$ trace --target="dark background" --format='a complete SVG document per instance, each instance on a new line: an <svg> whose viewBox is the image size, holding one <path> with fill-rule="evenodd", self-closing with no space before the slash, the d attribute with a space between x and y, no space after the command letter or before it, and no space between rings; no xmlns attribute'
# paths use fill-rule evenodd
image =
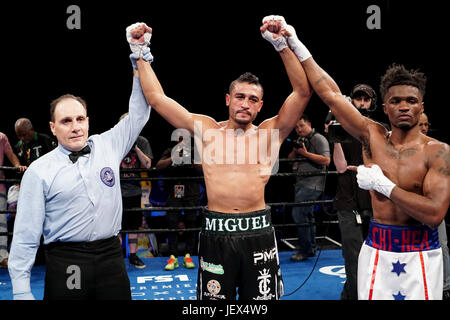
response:
<svg viewBox="0 0 450 320"><path fill-rule="evenodd" d="M128 107L132 76L128 45L125 38L125 28L135 22L145 22L154 29L151 50L155 58L153 66L167 95L175 99L190 111L209 115L219 121L229 118L224 96L230 82L246 71L257 74L265 89L264 105L256 120L256 124L276 114L291 90L281 59L271 45L260 36L259 28L263 17L270 14L283 15L288 23L295 27L300 38L310 50L314 58L336 81L345 95L355 84L363 82L372 85L378 93L379 80L389 65L395 62L403 64L410 69L419 69L426 73L428 80L425 108L432 124L430 135L448 142L446 123L448 85L447 81L448 61L444 50L448 29L446 12L439 2L377 1L290 1L284 5L277 1L227 1L200 3L196 1L173 2L169 1L149 1L71 1L50 2L15 2L2 9L2 98L0 118L0 131L6 133L12 144L17 142L13 126L17 117L31 118L37 132L51 133L48 125L50 100L68 92L81 96L87 101L90 121L90 134L100 133L112 127ZM169 142L173 127L152 110L151 118L141 134L149 139L157 160ZM323 132L323 122L328 109L315 94L305 110L318 130ZM370 30L366 27L367 7L376 3L381 9L381 30ZM65 24L70 15L65 11L73 3L81 8L81 30L69 30ZM375 118L387 122L379 100Z"/></svg>
<svg viewBox="0 0 450 320"><path fill-rule="evenodd" d="M129 58L130 51L125 36L125 27L136 22L145 22L153 28L151 50L155 59L153 65L166 94L193 112L206 114L220 121L228 118L225 96L230 82L246 71L256 74L265 88L264 105L254 124L275 115L290 92L291 88L280 57L271 45L261 37L259 29L263 17L272 14L282 15L295 28L300 39L308 48L317 62L335 79L343 93L348 95L356 83L368 83L379 93L379 80L391 63L403 64L409 69L421 69L428 78L425 106L431 124L430 135L448 143L448 49L443 49L448 39L448 13L438 1L413 2L400 0L368 1L289 1L284 5L279 1L210 1L205 3L197 1L72 1L47 1L3 3L1 10L2 60L0 131L5 133L14 145L17 141L14 131L15 120L23 116L31 119L37 132L49 133L49 104L54 98L67 93L82 96L87 102L90 121L90 135L100 133L112 127L127 110L132 81L132 70ZM169 143L173 127L152 110L150 119L141 134L150 141L156 163ZM266 186L266 202L293 202L293 177L283 178L273 177ZM306 110L318 132L323 132L323 123L329 108L314 94ZM374 4L381 8L381 30L369 30L365 24L370 15L366 13L367 7ZM71 14L66 12L68 7L75 4L81 8L81 30L68 30L66 23ZM273 223L290 223L290 207L274 207ZM335 175L328 175L325 198L334 197ZM373 117L381 122L389 122L383 113L379 97L378 107ZM279 158L285 158L292 148L288 143L283 143ZM339 239L338 230L334 227L324 232ZM280 172L290 172L290 164L280 163ZM336 219L325 214L317 216L319 220ZM332 212L330 205L316 210Z"/></svg>

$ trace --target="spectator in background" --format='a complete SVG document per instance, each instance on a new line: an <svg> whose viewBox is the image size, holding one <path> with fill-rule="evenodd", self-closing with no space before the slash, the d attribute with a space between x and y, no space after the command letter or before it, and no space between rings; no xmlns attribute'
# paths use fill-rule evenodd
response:
<svg viewBox="0 0 450 320"><path fill-rule="evenodd" d="M7 230L11 232L14 228L14 224L16 213L14 212L16 211L19 192L19 184L16 184L11 186L8 190L7 195L7 210L14 211L10 213L6 214L7 218ZM10 245L12 241L12 235L8 235L8 244ZM45 258L43 254L43 252L41 255L42 263L45 263Z"/></svg>
<svg viewBox="0 0 450 320"><path fill-rule="evenodd" d="M307 115L303 114L297 123L295 129L298 137L291 152L288 156L289 159L299 158L301 160L293 163L293 172L299 173L306 172L323 171L330 162L330 153L329 144L326 138L311 127L311 122ZM316 252L315 231L314 205L292 207L292 216L295 223L309 224L302 226L298 226L298 232L299 248L297 252L291 256L291 261L303 261L310 257L314 257ZM326 177L324 175L304 176L296 176L295 191L295 202L312 201L317 200L324 190Z"/></svg>
<svg viewBox="0 0 450 320"><path fill-rule="evenodd" d="M16 121L15 126L15 131L17 136L19 140L17 144L15 145L15 149L21 163L28 166L35 160L41 156L54 149L57 145L55 141L45 134L36 132L30 120L26 118L21 118Z"/></svg>
<svg viewBox="0 0 450 320"><path fill-rule="evenodd" d="M27 167L21 165L20 161L12 149L8 139L5 134L0 132L0 166L3 166L4 160L5 155L14 167L19 169L20 172L24 172ZM7 248L7 242L8 238L7 235L0 235L0 268L8 268L8 258L9 256ZM0 183L0 210L6 210L7 206L6 187L4 183ZM0 233L5 233L8 231L7 226L7 215L3 213L0 213ZM0 179L5 179L4 172L0 169Z"/></svg>
<svg viewBox="0 0 450 320"><path fill-rule="evenodd" d="M134 145L122 161L120 165L120 169L130 169L143 168L150 169L153 156L150 144L146 138L139 135ZM140 181L125 181L121 180L121 188L123 207L124 209L135 208L141 208L142 189ZM122 230L136 230L141 226L143 213L141 211L137 212L133 212L129 211L122 214ZM130 264L137 268L145 268L146 266L136 254L137 250L138 237L137 233L128 233L129 259ZM121 178L138 178L140 174L129 172L121 174ZM121 116L120 120L126 117L128 113L126 113Z"/></svg>
<svg viewBox="0 0 450 320"><path fill-rule="evenodd" d="M442 249L443 257L443 267L444 271L443 284L443 300L450 300L450 269L448 241L446 229L446 223L445 218L441 223L438 228L439 241ZM419 119L418 125L421 132L425 135L427 135L430 125L428 117L423 111Z"/></svg>
<svg viewBox="0 0 450 320"><path fill-rule="evenodd" d="M150 207L162 207L166 206L167 201L169 194L165 188L164 181L159 179L153 181L149 196L149 201ZM160 225L159 219L153 219L153 217L165 216L167 212L162 210L153 210L144 212L145 222L146 228L150 227L154 228ZM159 235L163 236L162 234L158 234L150 233L149 236L152 243L153 253L154 251L155 255L159 255L159 251L158 238L162 240ZM164 175L160 173L156 176L163 179Z"/></svg>
<svg viewBox="0 0 450 320"><path fill-rule="evenodd" d="M181 135L178 144L165 150L161 158L156 165L156 169L165 169L165 175L169 177L189 177L196 176L201 170L200 165L193 165L194 154L193 149L193 140L186 139L186 142ZM178 179L176 180L167 180L165 184L169 195L167 199L167 206L180 207L190 207L199 205L200 195L200 185L198 180L192 180ZM191 231L182 233L176 232L169 232L168 237L169 251L170 257L166 266L165 270L171 271L179 267L178 261L180 237L183 236L185 243L183 265L187 268L194 268L195 266L190 255L195 251L196 233ZM197 210L188 210L184 209L182 215L181 211L168 210L166 214L168 228L173 229L177 229L183 226L186 228L195 228L196 224ZM173 161L176 157L180 161Z"/></svg>
<svg viewBox="0 0 450 320"><path fill-rule="evenodd" d="M420 118L418 124L419 127L421 132L425 135L427 135L429 130L430 124L428 121L428 116L423 112L420 116Z"/></svg>
<svg viewBox="0 0 450 320"><path fill-rule="evenodd" d="M32 122L26 118L19 118L15 123L14 129L19 140L17 144L14 147L19 159L21 163L27 166L30 166L32 162L55 148L57 144L54 139L47 135L48 134L39 133L34 130ZM45 263L44 251L42 245L43 241L43 237L41 237L41 243L36 255L35 265L41 265ZM13 230L15 218L15 214L13 214L8 221L8 226L9 230ZM18 185L19 189L20 191L20 186Z"/></svg>
<svg viewBox="0 0 450 320"><path fill-rule="evenodd" d="M369 220L372 216L371 199L368 191L360 189L356 180L356 173L347 169L347 165L353 165L357 166L363 164L362 146L359 141L348 135L349 139L342 139L346 141L335 142L333 137L330 136L330 140L334 142L333 156L333 162L338 172L334 207L337 211L342 245L342 252L345 264L346 280L341 295L341 300L357 300L357 273L359 252L366 235ZM355 108L359 110L361 114L368 115L370 110L376 109L376 95L371 86L364 84L358 84L353 89L350 95L351 102ZM325 125L325 131L328 132L329 125L334 122L331 111Z"/></svg>
<svg viewBox="0 0 450 320"><path fill-rule="evenodd" d="M149 198L150 205L153 207L161 207L166 206L169 194L165 188L163 180L162 180L157 179L155 183L153 183L150 193ZM159 173L158 177L163 177L163 175ZM147 224L149 224L147 220Z"/></svg>

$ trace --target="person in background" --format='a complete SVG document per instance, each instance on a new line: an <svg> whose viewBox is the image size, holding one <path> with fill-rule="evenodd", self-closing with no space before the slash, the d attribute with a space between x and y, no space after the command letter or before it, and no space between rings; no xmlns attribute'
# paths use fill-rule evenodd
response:
<svg viewBox="0 0 450 320"><path fill-rule="evenodd" d="M19 140L15 147L16 152L22 164L28 166L35 160L52 150L57 146L56 142L46 134L36 132L33 127L32 123L29 119L25 118L21 118L16 121L14 128L17 136Z"/></svg>
<svg viewBox="0 0 450 320"><path fill-rule="evenodd" d="M304 113L297 122L295 129L298 137L291 152L288 156L289 159L298 158L302 160L293 163L293 172L301 173L304 172L319 172L325 170L330 162L330 151L329 144L326 138L312 127L308 116ZM291 256L291 261L303 261L310 257L316 256L316 243L315 239L316 231L314 212L314 205L294 206L292 212L292 216L295 223L307 224L308 225L298 226L298 241L299 247L298 251ZM296 176L295 191L295 202L312 201L317 200L324 190L325 186L325 175L305 176Z"/></svg>
<svg viewBox="0 0 450 320"><path fill-rule="evenodd" d="M139 135L135 143L129 152L123 159L120 165L120 169L130 169L143 168L150 169L153 156L150 144L146 138ZM140 181L125 181L121 179L121 188L123 209L136 208L141 208L142 193L142 189ZM137 268L145 268L146 266L136 254L137 252L138 233L128 233L129 264ZM122 213L122 230L137 230L142 223L142 217L143 215L141 211L135 212L130 211ZM126 173L121 174L121 178L134 178L139 177L139 173L124 172ZM124 119L128 113L124 113L120 118L120 120ZM120 236L121 241L124 239Z"/></svg>
<svg viewBox="0 0 450 320"><path fill-rule="evenodd" d="M17 144L14 147L19 159L21 163L27 166L31 166L31 163L52 150L57 146L57 142L52 138L46 134L36 132L31 121L26 118L19 118L15 123L14 130L15 128L16 135L19 140ZM36 255L35 265L41 265L45 264L45 260L43 246L43 238L41 237L40 245ZM8 222L8 226L9 230L13 230L15 218L15 214L12 214ZM20 189L20 185L18 183L16 186Z"/></svg>
<svg viewBox="0 0 450 320"><path fill-rule="evenodd" d="M362 146L359 141L350 136L351 140L344 139L340 142L334 142L333 155L333 162L338 172L334 207L337 211L342 245L342 253L344 258L345 266L346 280L341 295L341 300L357 300L357 273L359 252L365 238L368 226L369 220L372 216L371 201L369 192L358 187L356 177L356 173L346 169L348 165L359 165L363 164ZM352 90L350 96L351 101L354 107L359 110L361 114L369 114L368 110L373 110L376 105L376 95L372 87L366 84L358 84ZM332 120L326 124L325 132L328 132L329 125L336 120Z"/></svg>
<svg viewBox="0 0 450 320"><path fill-rule="evenodd" d="M11 146L7 137L4 133L0 132L0 166L4 165L5 155L14 167L19 169L20 172L24 172L28 167L21 165L20 160L14 152ZM8 248L8 237L5 235L0 235L0 268L8 268L8 261L9 257ZM7 200L6 187L4 183L0 183L0 210L7 210ZM0 233L5 233L8 231L7 224L7 215L3 213L0 213ZM3 170L0 170L0 179L5 179L5 176Z"/></svg>
<svg viewBox="0 0 450 320"><path fill-rule="evenodd" d="M156 165L156 169L164 170L165 177L189 177L198 176L201 171L201 166L193 164L194 155L193 144L193 139L186 139L189 141L184 141L181 135L177 144L166 149ZM183 237L185 245L183 252L183 266L189 269L195 268L191 255L196 253L196 239L199 233L191 231L184 232L168 232L169 260L164 270L171 271L179 267L177 256L181 254L179 246ZM198 180L192 180L180 179L172 180L172 179L165 182L168 193L167 206L172 207L190 207L197 206L200 198L200 186ZM197 210L185 209L182 212L178 210L167 210L166 215L167 225L169 229L188 228L196 228ZM173 161L173 156L181 160L182 161Z"/></svg>

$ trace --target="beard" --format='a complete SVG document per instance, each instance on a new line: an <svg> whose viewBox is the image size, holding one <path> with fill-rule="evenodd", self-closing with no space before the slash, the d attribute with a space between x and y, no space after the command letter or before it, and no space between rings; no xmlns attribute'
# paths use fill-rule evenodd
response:
<svg viewBox="0 0 450 320"><path fill-rule="evenodd" d="M245 120L243 119L238 119L236 118L234 119L236 123L242 125L246 125L252 122L252 119Z"/></svg>
<svg viewBox="0 0 450 320"><path fill-rule="evenodd" d="M234 121L239 124L242 125L246 125L253 122L251 121L253 121L255 117L250 113L248 112L241 112L243 113L247 113L245 114L249 115L249 119L241 119L237 118L238 112L234 118Z"/></svg>

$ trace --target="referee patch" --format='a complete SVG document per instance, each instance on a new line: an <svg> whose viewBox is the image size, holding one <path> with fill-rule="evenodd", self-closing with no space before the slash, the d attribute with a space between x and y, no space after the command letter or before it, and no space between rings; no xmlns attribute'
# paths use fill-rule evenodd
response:
<svg viewBox="0 0 450 320"><path fill-rule="evenodd" d="M105 185L109 187L113 187L115 183L115 178L113 170L109 167L105 167L101 170L100 175L100 177L102 181Z"/></svg>

